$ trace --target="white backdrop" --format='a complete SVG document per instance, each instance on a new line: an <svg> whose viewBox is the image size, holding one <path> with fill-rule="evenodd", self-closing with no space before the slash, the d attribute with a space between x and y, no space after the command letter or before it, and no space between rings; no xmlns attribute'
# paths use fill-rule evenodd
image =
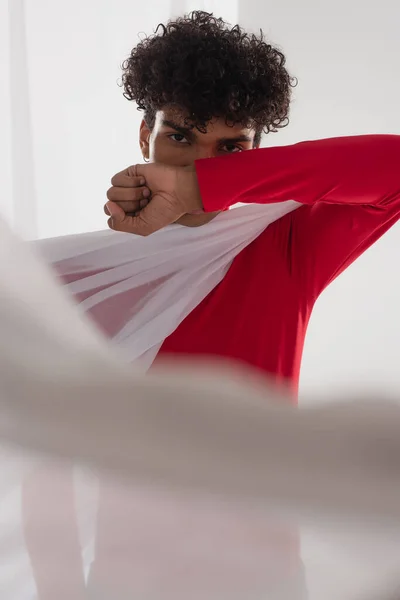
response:
<svg viewBox="0 0 400 600"><path fill-rule="evenodd" d="M133 105L125 100L116 83L120 75L119 65L138 39L138 31L150 32L160 21L195 8L211 10L233 22L238 21L252 29L262 28L288 55L290 68L299 78L290 127L264 141L267 145L291 143L305 139L360 133L400 133L400 81L398 77L400 58L400 4L389 0L369 4L362 0L302 0L237 0L206 0L195 2L180 0L68 0L0 0L0 209L16 229L27 238L45 237L98 229L104 227L102 208L110 177L118 170L141 159L136 140L140 116ZM317 305L306 342L301 387L303 393L328 387L382 384L400 389L398 357L400 346L400 271L400 229L398 225L326 291ZM305 554L315 573L321 571L324 545L306 538ZM321 596L311 577L312 599Z"/></svg>
<svg viewBox="0 0 400 600"><path fill-rule="evenodd" d="M134 0L69 0L0 0L0 64L2 85L0 89L0 148L1 210L21 233L28 238L53 236L103 228L104 222L102 207L111 174L140 159L136 137L140 116L133 104L125 100L117 84L121 62L138 39L138 31L151 32L158 22L193 8L203 8L253 29L260 27L286 51L291 71L299 77L289 128L264 140L266 144L281 144L319 137L374 132L400 133L400 82L398 75L400 58L400 4L382 0L379 5L357 0L339 0L331 3L314 0L295 1L215 0L196 2L182 0L138 2ZM307 339L302 372L302 392L333 386L382 383L400 388L400 376L397 358L400 336L399 225L334 283L317 304Z"/></svg>

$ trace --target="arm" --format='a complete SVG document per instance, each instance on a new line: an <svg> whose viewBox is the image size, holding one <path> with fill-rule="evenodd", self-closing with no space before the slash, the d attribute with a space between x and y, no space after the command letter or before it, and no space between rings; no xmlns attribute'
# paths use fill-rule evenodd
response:
<svg viewBox="0 0 400 600"><path fill-rule="evenodd" d="M291 200L310 205L320 202L338 204L353 204L385 206L400 195L400 136L388 135L373 135L369 136L347 137L299 143L291 146L260 149L212 159L196 160L196 169L203 205L207 212L223 210L237 203L273 203Z"/></svg>
<svg viewBox="0 0 400 600"><path fill-rule="evenodd" d="M400 180L398 173L400 162L400 136L378 135L323 140L302 143L292 146L254 150L227 156L196 161L195 169L154 163L130 167L113 177L112 186L107 194L109 201L106 206L110 229L148 236L165 226L175 222L184 215L200 211L213 212L223 210L237 203L272 203L295 200L306 205L325 204L353 204L386 208L398 200L400 189ZM151 193L150 200L138 196L138 182L142 177Z"/></svg>
<svg viewBox="0 0 400 600"><path fill-rule="evenodd" d="M391 227L400 218L400 136L383 135L342 138L302 143L292 146L258 150L212 160L201 160L195 164L204 207L208 211L220 210L238 202L271 203L295 200L306 205L287 216L279 229L293 274L309 297L314 298L338 275Z"/></svg>

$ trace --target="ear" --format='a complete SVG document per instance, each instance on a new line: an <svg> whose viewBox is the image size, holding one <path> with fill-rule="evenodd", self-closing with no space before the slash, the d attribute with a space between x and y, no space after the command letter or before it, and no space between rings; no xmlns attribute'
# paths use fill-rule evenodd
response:
<svg viewBox="0 0 400 600"><path fill-rule="evenodd" d="M140 126L139 141L140 147L144 160L149 160L149 152L150 154L149 144L151 132L146 123L144 119L143 119Z"/></svg>

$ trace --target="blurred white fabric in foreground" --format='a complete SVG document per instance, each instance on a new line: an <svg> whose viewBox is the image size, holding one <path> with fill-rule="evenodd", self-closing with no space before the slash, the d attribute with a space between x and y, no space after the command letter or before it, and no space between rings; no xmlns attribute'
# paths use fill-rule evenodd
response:
<svg viewBox="0 0 400 600"><path fill-rule="evenodd" d="M77 312L28 246L21 245L2 224L0 230L0 432L2 468L0 478L0 590L4 600L27 600L35 597L38 578L43 584L43 574L31 569L25 539L36 563L46 563L45 577L55 588L57 600L86 598L86 591L71 596L74 569L82 563L87 571L92 559L95 533L96 473L100 473L120 503L135 497L141 512L136 556L127 557L117 543L108 556L109 579L93 597L97 600L109 599L184 600L257 600L266 596L265 588L268 571L280 570L264 527L270 532L270 523L304 524L319 532L332 552L321 571L320 587L322 598L390 598L398 569L400 502L400 407L380 397L367 402L331 403L323 407L294 410L279 404L273 391L254 377L231 372L219 374L170 369L145 377L119 362L99 333ZM75 465L76 496L72 505L82 548L82 556L60 552L65 515L55 499L68 478L69 463ZM22 486L46 461L53 473L52 487L44 487L38 495L21 494ZM118 593L120 567L127 560L136 578L134 596ZM125 520L110 507L108 519L122 536ZM168 521L170 507L180 507L180 523ZM346 557L345 570L335 562L335 553ZM278 598L294 600L290 590ZM150 537L161 533L155 546Z"/></svg>

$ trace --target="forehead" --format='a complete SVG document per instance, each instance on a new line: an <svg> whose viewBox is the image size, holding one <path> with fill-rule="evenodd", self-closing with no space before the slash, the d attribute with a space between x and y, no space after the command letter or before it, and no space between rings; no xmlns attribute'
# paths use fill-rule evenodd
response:
<svg viewBox="0 0 400 600"><path fill-rule="evenodd" d="M190 129L194 136L204 136L216 138L236 138L242 136L247 136L252 140L255 135L255 130L244 126L240 124L230 125L226 123L225 119L219 117L215 117L207 125L205 133L200 132L195 128ZM187 122L185 123L186 116L184 112L178 108L165 108L156 112L155 129L159 129L166 126L175 125L182 129L189 129L190 127Z"/></svg>

